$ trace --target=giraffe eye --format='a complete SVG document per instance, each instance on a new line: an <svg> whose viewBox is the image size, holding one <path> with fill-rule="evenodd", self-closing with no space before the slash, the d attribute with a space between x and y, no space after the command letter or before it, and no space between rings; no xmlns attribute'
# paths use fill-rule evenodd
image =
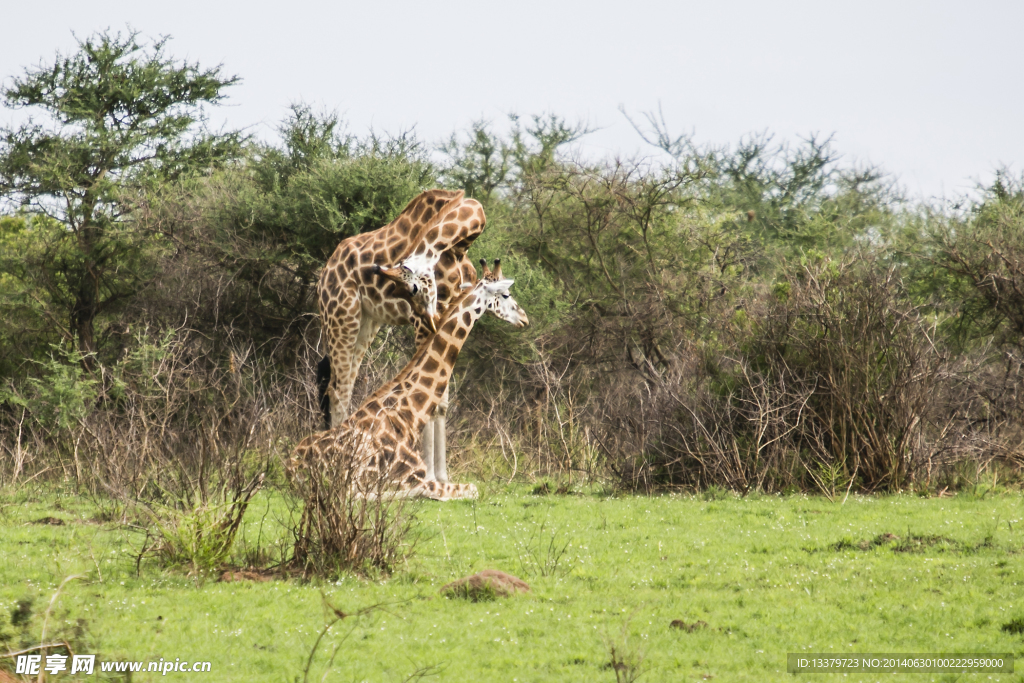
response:
<svg viewBox="0 0 1024 683"><path fill-rule="evenodd" d="M502 294L502 298L506 299L510 298L510 294L506 293L504 294Z"/></svg>
<svg viewBox="0 0 1024 683"><path fill-rule="evenodd" d="M418 286L415 284L413 284L411 288L411 291L413 295L416 295L418 292Z"/></svg>

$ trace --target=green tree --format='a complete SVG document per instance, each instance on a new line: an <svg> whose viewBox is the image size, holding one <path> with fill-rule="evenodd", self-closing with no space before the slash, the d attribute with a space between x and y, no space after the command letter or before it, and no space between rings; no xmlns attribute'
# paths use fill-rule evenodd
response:
<svg viewBox="0 0 1024 683"><path fill-rule="evenodd" d="M822 140L813 135L798 145L774 144L770 135L763 134L746 137L734 148L713 149L704 161L709 171L708 199L722 207L747 213L746 232L762 242L767 262L794 257L812 250L828 254L841 254L859 241L880 239L893 222L893 209L900 202L886 175L876 168L858 168L842 165L829 137Z"/></svg>
<svg viewBox="0 0 1024 683"><path fill-rule="evenodd" d="M141 289L147 281L146 252L159 237L144 232L131 218L152 185L173 181L236 156L242 141L238 133L212 134L206 130L203 105L220 102L223 89L239 79L222 75L220 66L209 70L165 56L166 37L145 46L136 32L118 33L103 32L79 42L76 53L58 56L54 63L31 68L0 91L8 108L26 108L43 116L20 125L0 128L0 193L15 207L56 220L61 228L36 235L44 253L22 273L45 292L64 318L87 368L94 367L100 346L96 330L96 318Z"/></svg>
<svg viewBox="0 0 1024 683"><path fill-rule="evenodd" d="M981 198L960 215L932 217L931 232L924 246L929 265L938 270L931 284L934 292L952 313L950 331L956 344L961 348L992 336L999 346L1024 349L1024 179L1001 170L990 187L985 188Z"/></svg>
<svg viewBox="0 0 1024 683"><path fill-rule="evenodd" d="M505 139L492 132L487 121L477 121L472 124L465 140L455 133L438 148L447 159L441 174L445 186L463 189L468 196L476 198L487 206L494 200L515 190L521 190L520 186L557 165L562 148L591 132L582 122L571 124L554 114L532 116L529 124L524 127L518 115L510 114L511 130Z"/></svg>

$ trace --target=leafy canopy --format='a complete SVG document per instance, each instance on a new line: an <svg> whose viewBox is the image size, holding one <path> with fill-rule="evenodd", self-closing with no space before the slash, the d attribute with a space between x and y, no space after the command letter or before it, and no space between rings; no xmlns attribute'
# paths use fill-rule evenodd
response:
<svg viewBox="0 0 1024 683"><path fill-rule="evenodd" d="M206 120L200 105L222 101L222 88L238 83L238 77L221 77L220 67L204 70L195 64L179 64L164 54L166 36L147 47L140 44L136 31L127 35L104 33L80 41L77 53L59 56L53 65L30 68L1 91L7 107L42 109L48 120L40 125L34 118L19 127L3 130L3 146L0 150L0 188L28 204L56 197L72 202L34 204L35 208L62 211L57 217L74 228L97 217L92 213L106 203L115 203L120 184L154 175L169 179L232 155L241 143L239 134L213 135L199 129Z"/></svg>
<svg viewBox="0 0 1024 683"><path fill-rule="evenodd" d="M80 351L90 355L98 350L94 329L94 320L114 303L140 291L148 280L143 263L157 238L131 223L129 216L145 199L146 189L202 171L236 156L244 139L239 133L213 134L207 131L203 105L221 102L223 89L238 82L238 78L221 76L220 67L202 70L197 64L179 63L165 54L166 37L144 46L135 31L127 34L104 32L78 42L78 49L71 55L58 55L54 63L30 68L0 91L7 107L29 109L33 116L25 123L0 129L0 196L23 211L48 217L59 224L59 230L35 231L37 259L27 273L49 296L68 323L68 335L77 337Z"/></svg>

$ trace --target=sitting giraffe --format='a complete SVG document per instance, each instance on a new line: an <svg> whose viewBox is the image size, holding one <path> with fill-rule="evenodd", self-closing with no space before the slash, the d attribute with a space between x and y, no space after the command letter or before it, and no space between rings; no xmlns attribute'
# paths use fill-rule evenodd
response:
<svg viewBox="0 0 1024 683"><path fill-rule="evenodd" d="M494 272L488 271L485 263L483 275L475 285L464 284L465 290L445 310L440 319L437 332L424 340L407 366L390 382L380 388L338 428L309 436L298 445L287 466L289 476L295 478L300 469L321 462L320 472L332 472L331 463L346 461L338 451L348 448L356 449L352 460L356 469L351 479L358 495L367 495L375 476L385 475L394 497L424 497L442 501L460 498L475 498L477 493L475 485L443 482L427 477L427 468L417 448L423 429L446 393L453 366L476 321L487 311L520 328L530 324L527 315L508 292L514 280L502 279L500 261L495 261Z"/></svg>
<svg viewBox="0 0 1024 683"><path fill-rule="evenodd" d="M319 285L319 301L328 354L318 367L318 384L326 389L327 402L321 397L326 426L341 424L350 412L353 387L363 357L382 325L415 324L414 305L418 300L426 310L432 327L437 308L446 306L458 295L461 284L476 282L476 271L465 255L472 242L483 230L485 223L483 208L475 199L465 199L462 191L429 190L414 198L394 221L381 229L348 238L340 243L322 272ZM447 392L424 430L422 446L429 478L447 479L445 459L445 418L448 401ZM417 345L434 330L417 324ZM381 266L397 262L397 266L388 269ZM408 292L395 283L404 283Z"/></svg>

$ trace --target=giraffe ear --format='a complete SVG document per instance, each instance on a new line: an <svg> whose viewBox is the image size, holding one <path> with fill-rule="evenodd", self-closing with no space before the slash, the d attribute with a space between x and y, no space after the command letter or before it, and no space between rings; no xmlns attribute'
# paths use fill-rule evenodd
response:
<svg viewBox="0 0 1024 683"><path fill-rule="evenodd" d="M438 253L416 254L401 261L399 265L407 268L411 271L418 274L427 274L432 272L441 255L439 251Z"/></svg>
<svg viewBox="0 0 1024 683"><path fill-rule="evenodd" d="M460 285L460 290L467 290L475 286L471 283L465 282Z"/></svg>
<svg viewBox="0 0 1024 683"><path fill-rule="evenodd" d="M372 267L372 271L376 274L380 275L392 281L404 286L405 284L401 276L401 271L399 266L392 267L388 266L382 267L375 263Z"/></svg>

